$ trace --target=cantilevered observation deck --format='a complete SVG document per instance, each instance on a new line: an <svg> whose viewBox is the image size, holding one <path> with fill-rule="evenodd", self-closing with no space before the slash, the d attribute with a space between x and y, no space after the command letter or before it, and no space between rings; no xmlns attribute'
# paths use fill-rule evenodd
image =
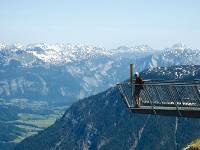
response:
<svg viewBox="0 0 200 150"><path fill-rule="evenodd" d="M120 84L116 84L121 94L128 109L135 113L148 114L161 115L170 116L185 117L200 118L200 82L199 80L191 81L161 81L150 80L145 82L143 86L143 90L141 90L141 107L139 108L135 108L135 103L134 92L136 84L135 85L133 80L132 82L125 82Z"/></svg>

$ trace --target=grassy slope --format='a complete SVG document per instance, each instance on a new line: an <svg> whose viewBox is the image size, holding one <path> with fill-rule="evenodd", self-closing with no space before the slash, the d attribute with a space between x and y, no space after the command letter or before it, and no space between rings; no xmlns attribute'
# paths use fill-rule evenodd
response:
<svg viewBox="0 0 200 150"><path fill-rule="evenodd" d="M184 150L200 150L200 138L195 140L190 144L189 144L187 148L184 148Z"/></svg>

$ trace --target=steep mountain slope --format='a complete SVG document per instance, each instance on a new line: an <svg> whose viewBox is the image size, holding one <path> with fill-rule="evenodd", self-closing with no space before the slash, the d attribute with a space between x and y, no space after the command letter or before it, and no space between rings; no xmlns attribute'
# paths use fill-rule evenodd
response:
<svg viewBox="0 0 200 150"><path fill-rule="evenodd" d="M200 136L200 119L194 119L170 117L166 117L134 114L128 111L117 88L113 87L97 95L91 96L73 104L70 108L66 110L65 114L50 127L36 135L28 138L15 147L16 150L35 149L47 150L82 149L136 149L140 150L145 149L145 150L150 149L158 150L179 149L186 145L189 141ZM180 78L184 80L193 79L199 79L200 73L200 66L177 66L179 67L159 68L146 70L141 75L146 79L171 79Z"/></svg>

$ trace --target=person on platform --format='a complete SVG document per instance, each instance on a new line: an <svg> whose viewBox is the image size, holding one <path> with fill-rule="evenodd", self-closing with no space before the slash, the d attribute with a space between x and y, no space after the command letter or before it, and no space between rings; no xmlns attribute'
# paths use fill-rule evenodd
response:
<svg viewBox="0 0 200 150"><path fill-rule="evenodd" d="M140 96L141 90L143 90L143 86L144 82L141 78L138 72L135 73L135 79L136 77L135 82L135 89L134 94L135 102L135 106L136 108L140 108L141 101L141 97Z"/></svg>

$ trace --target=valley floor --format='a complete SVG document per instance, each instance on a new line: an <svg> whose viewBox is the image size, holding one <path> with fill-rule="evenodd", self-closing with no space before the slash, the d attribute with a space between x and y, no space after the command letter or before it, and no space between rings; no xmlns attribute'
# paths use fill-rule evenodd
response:
<svg viewBox="0 0 200 150"><path fill-rule="evenodd" d="M32 135L37 133L53 124L58 118L60 118L68 106L67 105L57 106L53 106L48 104L48 102L42 101L32 101L25 99L14 99L8 100L0 99L0 109L1 107L0 116L0 129L1 133L0 136L0 149L9 149L15 144L20 142L25 138Z"/></svg>

